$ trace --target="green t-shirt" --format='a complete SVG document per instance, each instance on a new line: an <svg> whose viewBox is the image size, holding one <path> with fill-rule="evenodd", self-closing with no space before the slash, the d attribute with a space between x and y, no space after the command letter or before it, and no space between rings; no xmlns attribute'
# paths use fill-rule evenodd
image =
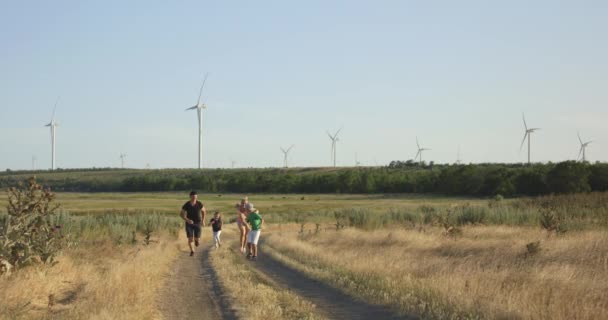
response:
<svg viewBox="0 0 608 320"><path fill-rule="evenodd" d="M262 222L262 216L258 213L260 212L256 211L249 214L246 219L251 225L252 230L260 230Z"/></svg>

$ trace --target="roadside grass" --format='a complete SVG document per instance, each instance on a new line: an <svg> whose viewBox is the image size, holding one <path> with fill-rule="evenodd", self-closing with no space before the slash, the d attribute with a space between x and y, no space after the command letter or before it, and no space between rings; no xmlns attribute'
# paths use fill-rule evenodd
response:
<svg viewBox="0 0 608 320"><path fill-rule="evenodd" d="M314 305L289 291L275 286L270 279L255 271L248 261L243 258L239 252L234 249L238 246L234 240L238 235L238 229L227 227L222 231L223 245L219 249L212 252L210 261L215 270L218 270L218 276L222 285L226 290L237 310L238 316L243 319L259 320L276 319L326 319L316 314Z"/></svg>
<svg viewBox="0 0 608 320"><path fill-rule="evenodd" d="M157 294L164 284L164 280L178 252L175 248L176 234L175 228L177 219L160 215L116 215L104 214L96 216L73 216L63 213L55 218L55 223L63 226L61 231L70 234L70 245L57 258L58 263L54 266L41 265L22 269L0 279L0 319L156 319L161 317L156 305ZM147 242L144 233L151 230L151 238Z"/></svg>
<svg viewBox="0 0 608 320"><path fill-rule="evenodd" d="M429 228L424 231L397 229L383 229L367 231L348 228L344 230L299 234L295 225L282 231L266 232L266 246L261 250L318 279L329 283L367 301L389 306L404 313L415 314L428 319L518 318L529 319L608 319L608 300L604 297L608 287L608 234L604 231L573 232L562 236L555 236L536 228L504 226L466 226L460 238L446 238L439 228Z"/></svg>

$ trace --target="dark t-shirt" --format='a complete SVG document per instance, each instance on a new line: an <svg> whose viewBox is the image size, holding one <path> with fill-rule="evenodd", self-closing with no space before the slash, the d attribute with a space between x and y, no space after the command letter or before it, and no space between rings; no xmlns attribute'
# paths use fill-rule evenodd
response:
<svg viewBox="0 0 608 320"><path fill-rule="evenodd" d="M182 210L186 211L187 213L187 219L191 220L195 223L200 223L202 218L202 208L205 206L199 201L198 200L194 206L193 206L189 200L188 202L187 202L183 205Z"/></svg>
<svg viewBox="0 0 608 320"><path fill-rule="evenodd" d="M210 221L210 225L211 225L214 232L221 231L222 226L222 222L221 218L218 218L217 220L214 218L213 217Z"/></svg>

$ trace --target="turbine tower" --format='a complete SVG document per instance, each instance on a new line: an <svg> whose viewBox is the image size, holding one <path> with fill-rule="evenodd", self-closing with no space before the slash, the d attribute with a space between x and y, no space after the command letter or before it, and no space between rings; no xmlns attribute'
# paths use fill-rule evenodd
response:
<svg viewBox="0 0 608 320"><path fill-rule="evenodd" d="M580 151L579 152L578 159L580 159L582 154L582 162L586 162L586 149L588 145L592 142L593 142L592 140L585 142L583 142L580 136L581 135L577 133L579 141L581 145Z"/></svg>
<svg viewBox="0 0 608 320"><path fill-rule="evenodd" d="M334 135L331 135L328 130L327 133L327 134L332 142L331 147L331 160L333 163L333 167L336 167L336 147L337 141L339 141L338 135L342 129L341 127Z"/></svg>
<svg viewBox="0 0 608 320"><path fill-rule="evenodd" d="M462 162L461 156L460 153L460 146L459 144L457 151L457 158L455 164L461 164Z"/></svg>
<svg viewBox="0 0 608 320"><path fill-rule="evenodd" d="M125 159L127 155L123 153L120 154L121 162L121 168L124 169L124 167Z"/></svg>
<svg viewBox="0 0 608 320"><path fill-rule="evenodd" d="M196 105L186 109L186 111L191 110L197 110L198 120L198 168L201 169L202 167L202 110L208 108L205 104L201 102L202 100L202 95L205 84L208 74L205 74L203 82L199 92L199 97Z"/></svg>
<svg viewBox="0 0 608 320"><path fill-rule="evenodd" d="M284 155L284 168L287 168L288 166L288 155L291 150L294 146L295 145L291 145L289 148L285 149L281 147L282 148L280 148Z"/></svg>
<svg viewBox="0 0 608 320"><path fill-rule="evenodd" d="M527 137L528 141L528 165L530 165L531 161L530 162L531 146L530 139L532 133L538 130L540 130L540 128L528 128L525 118L525 116L522 112L522 117L525 129L525 133L520 146L520 151L523 146L526 139Z"/></svg>
<svg viewBox="0 0 608 320"><path fill-rule="evenodd" d="M415 158L414 159L415 161L418 157L419 159L419 163L421 167L422 165L422 155L423 151L432 150L427 148L422 148L419 143L418 139L416 136L417 150L418 150Z"/></svg>
<svg viewBox="0 0 608 320"><path fill-rule="evenodd" d="M59 97L58 97L55 104L52 115L51 121L46 125L44 126L49 127L50 127L51 133L51 145L52 151L51 166L51 170L55 170L55 148L56 132L56 128L59 124L55 120L55 112L59 101Z"/></svg>

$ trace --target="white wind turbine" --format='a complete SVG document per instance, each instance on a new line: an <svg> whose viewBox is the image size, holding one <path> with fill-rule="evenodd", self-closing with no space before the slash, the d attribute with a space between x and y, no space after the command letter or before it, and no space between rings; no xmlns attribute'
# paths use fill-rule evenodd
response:
<svg viewBox="0 0 608 320"><path fill-rule="evenodd" d="M197 110L198 118L198 168L201 169L202 167L202 110L208 108L202 101L202 95L205 84L208 74L205 75L203 82L199 92L199 97L196 105L186 109L186 111L191 110Z"/></svg>
<svg viewBox="0 0 608 320"><path fill-rule="evenodd" d="M121 164L121 168L125 169L124 168L124 166L125 160L127 156L127 154L122 153L120 154Z"/></svg>
<svg viewBox="0 0 608 320"><path fill-rule="evenodd" d="M522 117L525 129L525 133L520 146L520 151L523 146L526 139L527 137L528 139L528 165L530 165L531 144L530 142L531 134L536 131L541 129L539 128L528 128L525 118L525 116L522 112Z"/></svg>
<svg viewBox="0 0 608 320"><path fill-rule="evenodd" d="M56 128L59 124L59 123L55 121L55 112L59 101L59 97L58 97L55 104L52 115L51 121L46 125L44 126L50 127L51 133L51 141L52 153L51 170L55 170L55 148L56 132Z"/></svg>
<svg viewBox="0 0 608 320"><path fill-rule="evenodd" d="M336 147L337 141L339 141L338 135L342 129L341 127L334 135L331 135L328 130L327 133L327 134L332 142L331 147L331 161L333 162L333 166L336 167Z"/></svg>
<svg viewBox="0 0 608 320"><path fill-rule="evenodd" d="M579 141L581 145L581 146L578 157L580 159L582 154L582 162L586 162L586 149L588 145L592 142L593 142L592 140L585 142L583 142L580 136L581 135L577 133Z"/></svg>
<svg viewBox="0 0 608 320"><path fill-rule="evenodd" d="M422 148L419 143L418 139L416 136L417 150L418 150L415 158L414 159L415 161L418 157L419 159L419 163L422 167L422 157L423 151L427 151L432 149L424 148Z"/></svg>
<svg viewBox="0 0 608 320"><path fill-rule="evenodd" d="M282 147L280 147L280 148L284 155L284 167L287 168L288 166L288 155L291 150L294 146L295 145L291 145L289 148L285 149Z"/></svg>

